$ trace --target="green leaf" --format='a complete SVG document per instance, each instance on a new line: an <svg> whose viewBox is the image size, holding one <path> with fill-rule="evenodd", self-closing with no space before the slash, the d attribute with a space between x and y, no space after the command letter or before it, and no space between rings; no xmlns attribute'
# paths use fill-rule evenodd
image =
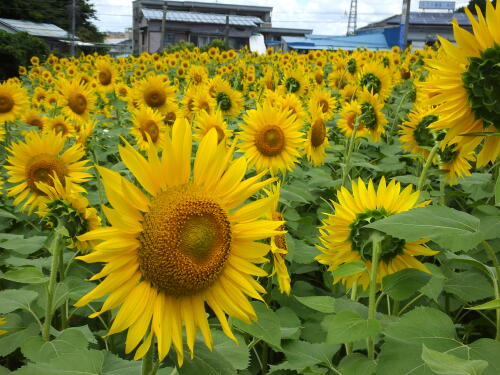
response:
<svg viewBox="0 0 500 375"><path fill-rule="evenodd" d="M12 250L20 254L27 255L31 254L40 249L44 246L45 241L47 237L43 236L35 236L27 238L23 238L23 236L16 236L16 237L8 240L4 242L0 242L0 247L5 249Z"/></svg>
<svg viewBox="0 0 500 375"><path fill-rule="evenodd" d="M500 174L497 178L495 185L495 204L496 206L500 206Z"/></svg>
<svg viewBox="0 0 500 375"><path fill-rule="evenodd" d="M0 276L0 278L16 282L22 283L35 284L40 283L44 283L48 281L48 277L44 275L40 269L32 266L26 266L28 267L23 267L16 269L7 271L7 272Z"/></svg>
<svg viewBox="0 0 500 375"><path fill-rule="evenodd" d="M334 271L332 273L333 277L350 276L362 272L366 270L366 266L364 262L362 261L354 261L356 262L345 263L343 264Z"/></svg>
<svg viewBox="0 0 500 375"><path fill-rule="evenodd" d="M5 314L14 311L18 309L23 309L30 310L30 304L38 297L38 293L29 290L19 289L9 289L0 291L0 314Z"/></svg>
<svg viewBox="0 0 500 375"><path fill-rule="evenodd" d="M353 342L364 339L370 336L374 336L381 331L381 326L379 321L371 319L364 319L357 312L345 310L335 315L327 316L322 323L323 327L327 330L327 338L326 342L329 344L336 344Z"/></svg>
<svg viewBox="0 0 500 375"><path fill-rule="evenodd" d="M427 366L437 375L481 375L488 366L488 362L481 360L465 360L450 354L440 352L430 349L423 345L421 357Z"/></svg>
<svg viewBox="0 0 500 375"><path fill-rule="evenodd" d="M493 289L490 282L479 273L471 271L465 271L463 272L456 272L445 281L444 291L455 295L465 302L474 302L483 299L493 297Z"/></svg>
<svg viewBox="0 0 500 375"><path fill-rule="evenodd" d="M183 366L177 369L179 375L220 375L224 374L231 375L236 375L237 371L225 357L216 351L211 352L205 345L197 345L194 358L190 359L188 352L185 353L185 360Z"/></svg>
<svg viewBox="0 0 500 375"><path fill-rule="evenodd" d="M39 332L39 328L34 322L25 327L21 325L25 323L20 322L21 327L17 327L17 330L10 330L5 329L9 332L0 336L0 357L8 355L21 346L22 343L28 338L35 335Z"/></svg>
<svg viewBox="0 0 500 375"><path fill-rule="evenodd" d="M3 209L0 209L0 217L6 217L4 218L14 219L18 221L19 221L19 218L13 214Z"/></svg>
<svg viewBox="0 0 500 375"><path fill-rule="evenodd" d="M280 324L278 316L270 309L262 303L253 301L252 304L259 320L250 325L249 325L237 319L233 319L234 326L242 331L247 333L256 338L260 339L277 348L280 348L281 339Z"/></svg>
<svg viewBox="0 0 500 375"><path fill-rule="evenodd" d="M288 362L287 369L301 370L314 365L321 364L331 368L332 366L332 356L340 349L340 345L317 344L313 344L303 341L291 341L283 346L283 351Z"/></svg>
<svg viewBox="0 0 500 375"><path fill-rule="evenodd" d="M439 267L433 264L425 263L424 265L430 270L432 275L430 279L427 284L420 288L420 292L424 295L432 299L437 302L440 295L443 290L446 277L445 277L443 273Z"/></svg>
<svg viewBox="0 0 500 375"><path fill-rule="evenodd" d="M414 241L425 238L430 238L440 246L445 249L453 251L466 251L475 247L482 241L483 237L479 230L479 219L466 213L448 207L440 206L426 206L399 213L374 222L365 226L366 227L378 230L395 237L403 239L407 241Z"/></svg>
<svg viewBox="0 0 500 375"><path fill-rule="evenodd" d="M230 339L223 333L220 331L213 331L212 333L214 344L214 350L226 359L235 369L239 370L246 369L248 366L250 358L249 350L247 346L243 337L237 334L235 335L239 343L237 343ZM195 350L195 355L197 353Z"/></svg>
<svg viewBox="0 0 500 375"><path fill-rule="evenodd" d="M320 312L329 314L335 312L335 298L328 296L312 296L302 297L294 296L298 301L304 305L312 309Z"/></svg>
<svg viewBox="0 0 500 375"><path fill-rule="evenodd" d="M11 371L5 367L4 367L0 365L0 375L7 375L11 374Z"/></svg>
<svg viewBox="0 0 500 375"><path fill-rule="evenodd" d="M294 311L290 308L285 306L275 311L280 321L280 325L281 337L284 339L298 339L300 335L301 324L300 320Z"/></svg>
<svg viewBox="0 0 500 375"><path fill-rule="evenodd" d="M453 265L457 263L460 264L469 265L477 269L483 273L486 277L491 278L496 278L494 268L490 267L479 261L467 255L461 254L460 255L449 252L445 252L444 254L449 261L449 263Z"/></svg>
<svg viewBox="0 0 500 375"><path fill-rule="evenodd" d="M353 353L353 354L346 356L340 361L339 366L339 371L344 375L371 375L375 373L376 367L376 362L367 358L366 356L358 353Z"/></svg>
<svg viewBox="0 0 500 375"><path fill-rule="evenodd" d="M430 280L431 276L429 274L416 269L404 269L393 274L387 276L382 280L383 290L385 293L394 299L400 301L407 299L413 295Z"/></svg>
<svg viewBox="0 0 500 375"><path fill-rule="evenodd" d="M496 309L500 309L500 297L499 299L495 299L479 305L472 307L471 307L467 309L476 310L485 310Z"/></svg>
<svg viewBox="0 0 500 375"><path fill-rule="evenodd" d="M48 342L43 340L40 336L33 336L24 341L21 346L21 350L26 358L34 362L48 362L52 359L71 353L78 351L80 349L85 349L88 347L88 343L87 339L83 333L76 329L69 328L63 331L58 337L53 340Z"/></svg>

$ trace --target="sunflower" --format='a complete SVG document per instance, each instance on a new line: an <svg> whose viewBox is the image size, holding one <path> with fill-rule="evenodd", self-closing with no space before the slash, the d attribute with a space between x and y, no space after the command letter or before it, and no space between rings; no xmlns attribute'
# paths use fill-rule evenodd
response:
<svg viewBox="0 0 500 375"><path fill-rule="evenodd" d="M28 105L28 95L26 90L18 84L11 82L7 81L0 84L0 124L9 121L13 121L17 119L22 112Z"/></svg>
<svg viewBox="0 0 500 375"><path fill-rule="evenodd" d="M304 142L303 135L301 131L302 123L293 117L288 116L288 111L284 111L274 108L267 104L262 105L257 105L257 109L253 110L249 110L243 119L244 123L241 126L240 136L242 141L239 146L240 150L244 152L249 161L250 165L255 167L258 171L264 171L269 170L273 175L280 171L292 170L297 162Z"/></svg>
<svg viewBox="0 0 500 375"><path fill-rule="evenodd" d="M218 80L216 85L213 89L213 97L215 98L217 107L221 110L223 114L229 117L234 118L238 117L243 109L243 99L242 94L238 91L232 89L228 82L224 80ZM208 90L210 91L210 87Z"/></svg>
<svg viewBox="0 0 500 375"><path fill-rule="evenodd" d="M17 205L24 201L21 211L30 206L29 212L38 207L46 198L46 194L36 187L36 182L43 182L52 186L53 182L52 176L56 176L61 180L69 179L73 184L74 190L78 192L86 191L77 184L87 181L92 176L86 172L90 167L86 166L88 160L82 160L84 153L80 145L76 144L63 151L65 140L62 136L52 132L45 133L29 132L26 136L25 142L12 143L7 149L11 155L6 159L10 165L5 166L9 175L8 181L17 185L9 188L7 196L16 196L13 205Z"/></svg>
<svg viewBox="0 0 500 375"><path fill-rule="evenodd" d="M436 141L433 132L428 126L438 120L438 116L435 115L435 110L431 107L418 107L409 114L407 120L400 125L401 134L399 138L403 149L411 153L422 155L425 159L429 156L430 150L434 145Z"/></svg>
<svg viewBox="0 0 500 375"><path fill-rule="evenodd" d="M370 229L364 228L365 225L392 215L429 204L430 200L417 204L419 192L412 192L411 184L401 191L401 185L393 180L387 185L383 176L376 191L371 179L367 185L360 179L352 182L352 193L343 187L337 193L337 202L332 202L334 209L334 214L328 214L320 229L320 237L321 245L316 246L322 253L315 258L319 263L328 265L331 272L344 264L358 261L362 261L366 267L365 271L349 276L335 276L334 283L342 281L349 289L355 281L366 290L369 283L369 271L371 267L371 254ZM427 239L409 242L385 235L382 244L381 260L378 266L377 280L378 284L386 276L407 268L414 268L425 272L429 272L427 268L414 257L419 255L430 256L438 253L423 246Z"/></svg>
<svg viewBox="0 0 500 375"><path fill-rule="evenodd" d="M354 130L355 124L357 120L359 122L359 118L362 113L360 104L355 100L345 104L339 114L340 117L337 123L337 126L342 133L343 133L345 137L350 138ZM355 137L364 137L367 135L367 131L363 123L359 123L357 127Z"/></svg>
<svg viewBox="0 0 500 375"><path fill-rule="evenodd" d="M195 130L194 139L200 141L213 127L217 131L218 143L222 142L222 141L226 142L231 138L232 132L228 128L221 111L217 109L214 112L210 113L203 111L197 114L194 122Z"/></svg>
<svg viewBox="0 0 500 375"><path fill-rule="evenodd" d="M38 213L50 227L56 227L59 220L63 223L69 234L69 248L76 247L79 251L84 252L98 243L95 241L79 241L76 237L86 232L100 228L101 221L95 209L89 206L88 200L81 194L75 191L71 181L66 177L64 186L58 178L52 178L52 186L45 183L35 182L36 186L41 192L45 193L47 199L39 208Z"/></svg>
<svg viewBox="0 0 500 375"><path fill-rule="evenodd" d="M112 60L101 58L95 62L95 79L98 83L98 87L105 92L108 92L114 89L114 86L118 78L118 74Z"/></svg>
<svg viewBox="0 0 500 375"><path fill-rule="evenodd" d="M373 94L378 94L381 100L385 100L391 92L392 87L391 76L392 78L390 71L377 62L371 62L363 65L358 75L358 83L361 88L365 89Z"/></svg>
<svg viewBox="0 0 500 375"><path fill-rule="evenodd" d="M198 65L192 65L189 70L188 75L188 81L195 86L206 83L206 82L208 78L208 70L206 67Z"/></svg>
<svg viewBox="0 0 500 375"><path fill-rule="evenodd" d="M94 317L113 308L119 307L108 336L128 329L124 350L129 354L143 340L135 354L135 359L141 358L148 350L155 335L160 361L169 353L172 343L180 366L183 362L183 324L185 328L187 345L193 357L195 339L199 328L208 347L212 348L212 339L205 307L205 302L218 319L225 334L235 340L225 314L249 323L258 319L247 297L261 299L260 294L266 291L251 276L266 276L265 272L254 264L264 262L270 247L257 241L282 233L276 229L282 222L261 219L270 208L270 198L242 205L248 198L274 180L270 179L259 182L264 173L242 180L246 170L246 158L232 159L233 150L217 144L217 133L214 128L202 139L191 169L192 136L190 127L173 125L172 138L167 137L161 159L151 149L147 160L128 144L118 149L122 160L145 190L147 194L114 171L99 167L108 199L114 208L104 207L105 214L112 226L94 230L79 237L80 241L103 240L92 253L78 258L86 262L104 262L108 264L91 279L106 278L98 286L78 301L75 306L82 306L109 293L99 312L90 316Z"/></svg>
<svg viewBox="0 0 500 375"><path fill-rule="evenodd" d="M6 323L6 319L4 317L0 317L0 325L5 325ZM0 335L2 335L8 333L8 331L4 330L0 330Z"/></svg>
<svg viewBox="0 0 500 375"><path fill-rule="evenodd" d="M159 112L152 109L146 106L142 106L140 109L136 110L132 113L132 118L133 126L130 132L135 138L139 149L143 150L147 150L153 145L156 147L161 147L163 145L165 137L166 127L163 121L164 116Z"/></svg>
<svg viewBox="0 0 500 375"><path fill-rule="evenodd" d="M161 113L165 113L168 103L176 99L176 89L167 82L165 81L163 77L159 75L155 75L139 82L137 86L133 88L131 93L132 99L140 105L148 106L161 112Z"/></svg>
<svg viewBox="0 0 500 375"><path fill-rule="evenodd" d="M68 80L61 80L59 87L59 91L61 95L60 103L62 106L62 112L73 121L76 122L88 120L90 114L95 106L95 97L92 91L84 84L80 84L78 80L66 81Z"/></svg>
<svg viewBox="0 0 500 375"><path fill-rule="evenodd" d="M209 95L207 89L203 87L198 86L198 89L193 98L192 106L194 114L204 111L211 113L217 106L216 100Z"/></svg>
<svg viewBox="0 0 500 375"><path fill-rule="evenodd" d="M317 89L312 92L310 96L309 103L309 108L315 108L319 106L320 109L325 116L327 120L332 117L336 109L336 99L332 95L329 90L325 89Z"/></svg>
<svg viewBox="0 0 500 375"><path fill-rule="evenodd" d="M295 70L289 71L285 74L281 83L281 84L286 92L295 94L300 97L308 93L308 83L305 77L305 72L300 70Z"/></svg>
<svg viewBox="0 0 500 375"><path fill-rule="evenodd" d="M276 105L283 111L289 111L290 115L295 116L297 120L303 120L306 114L300 99L297 95L291 93L287 93L283 95L277 94L277 98Z"/></svg>
<svg viewBox="0 0 500 375"><path fill-rule="evenodd" d="M428 82L422 84L430 97L429 104L438 106L435 113L440 117L431 127L438 129L448 129L445 142L450 143L458 136L461 144L470 142L472 138L477 138L481 141L486 138L482 136L474 136L473 133L481 132L500 133L500 107L499 84L500 70L499 66L500 58L500 38L498 34L500 27L500 6L493 7L492 3L487 0L485 17L477 6L477 19L467 8L465 11L472 25L473 34L461 28L455 19L452 23L457 46L443 38L439 37L441 45L440 56L427 61L431 71ZM500 136L488 136L477 158L477 166L480 167L495 161L500 153Z"/></svg>
<svg viewBox="0 0 500 375"><path fill-rule="evenodd" d="M476 157L474 150L478 143L479 142L473 143L462 144L457 136L454 141L447 144L443 143L443 145L438 152L441 161L440 168L441 170L445 171L445 181L450 185L456 185L458 182L458 178L461 178L465 176L471 176L472 165L469 163L475 161Z"/></svg>
<svg viewBox="0 0 500 375"><path fill-rule="evenodd" d="M309 119L310 127L307 133L305 145L305 152L309 161L313 163L314 166L319 166L323 164L326 156L325 150L329 145L325 116L320 106L319 105L310 109L310 117Z"/></svg>
<svg viewBox="0 0 500 375"><path fill-rule="evenodd" d="M49 119L44 128L44 132L54 132L65 137L70 137L75 134L75 130L73 126L70 121L62 116L56 116L56 117Z"/></svg>
<svg viewBox="0 0 500 375"><path fill-rule="evenodd" d="M286 230L284 224L278 229L284 232L272 237L270 241L274 268L272 274L269 276L277 275L278 284L281 293L290 294L291 286L291 279L286 264L285 259L288 253L287 241L285 235ZM269 191L265 191L272 201L272 205L269 217L272 220L284 222L284 218L278 210L279 199L280 195L281 184L279 181L277 184L272 186Z"/></svg>
<svg viewBox="0 0 500 375"><path fill-rule="evenodd" d="M43 116L37 111L35 111L31 109L29 109L23 114L22 121L31 126L32 126L39 129L37 130L43 130L47 120L47 117Z"/></svg>
<svg viewBox="0 0 500 375"><path fill-rule="evenodd" d="M359 94L358 99L361 111L360 122L360 126L365 129L368 136L372 141L377 142L381 140L381 135L384 131L384 128L387 123L386 118L382 111L383 103L378 99L380 99L378 95L364 90Z"/></svg>

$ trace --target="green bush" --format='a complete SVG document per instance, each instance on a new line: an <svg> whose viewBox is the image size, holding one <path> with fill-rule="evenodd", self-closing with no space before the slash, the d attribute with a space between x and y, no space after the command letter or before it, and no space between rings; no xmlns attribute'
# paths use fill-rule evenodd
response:
<svg viewBox="0 0 500 375"><path fill-rule="evenodd" d="M25 32L20 32L11 34L0 29L0 81L17 75L19 66L26 66L30 64L29 60L33 56L37 56L42 59L46 57L48 53L48 47L44 41Z"/></svg>
<svg viewBox="0 0 500 375"><path fill-rule="evenodd" d="M183 41L179 41L178 43L171 45L166 46L163 50L167 53L171 53L183 50L185 49L192 50L196 47L195 46L192 42Z"/></svg>
<svg viewBox="0 0 500 375"><path fill-rule="evenodd" d="M202 52L206 52L211 48L217 48L222 51L224 50L228 50L230 48L229 47L223 39L214 39L204 46L201 49Z"/></svg>

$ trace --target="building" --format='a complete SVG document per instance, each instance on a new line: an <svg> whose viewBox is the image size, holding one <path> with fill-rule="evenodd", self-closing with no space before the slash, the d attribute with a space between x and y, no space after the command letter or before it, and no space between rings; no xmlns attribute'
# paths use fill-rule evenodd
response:
<svg viewBox="0 0 500 375"><path fill-rule="evenodd" d="M108 51L109 54L114 57L124 56L128 56L132 54L132 39L128 38L106 38L104 41L105 46L109 48Z"/></svg>
<svg viewBox="0 0 500 375"><path fill-rule="evenodd" d="M438 35L451 41L454 42L453 30L451 22L455 18L460 26L470 31L472 30L471 22L467 17L465 13L441 12L410 12L408 27L408 44L412 44L415 48L420 48L427 44L435 42ZM390 17L357 29L357 34L363 34L377 30L382 30L390 28L397 28L399 31L401 15L395 15Z"/></svg>
<svg viewBox="0 0 500 375"><path fill-rule="evenodd" d="M50 51L67 51L69 47L69 43L72 39L71 34L57 26L52 24L42 23L37 23L29 21L0 18L0 30L3 30L9 33L24 32L41 39L46 43Z"/></svg>
<svg viewBox="0 0 500 375"><path fill-rule="evenodd" d="M230 47L237 49L247 45L251 34L262 33L267 41L278 42L283 35L306 35L312 33L312 30L277 28L272 28L271 17L272 7L236 5L185 1L137 0L133 2L133 53L148 52L152 53L161 50L162 47L184 41L191 42L200 47L215 39L227 39ZM161 46L161 34L163 18L165 16L165 33L163 41L165 46Z"/></svg>

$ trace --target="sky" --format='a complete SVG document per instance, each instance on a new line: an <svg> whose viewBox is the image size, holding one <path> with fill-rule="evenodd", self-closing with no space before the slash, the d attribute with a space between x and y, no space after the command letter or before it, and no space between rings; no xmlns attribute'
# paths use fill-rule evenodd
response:
<svg viewBox="0 0 500 375"><path fill-rule="evenodd" d="M233 4L268 6L273 6L272 23L275 27L300 28L313 29L313 34L341 35L346 33L349 11L351 0L218 0L195 0L200 2L215 3L215 2ZM122 31L126 28L132 26L132 0L90 0L95 6L99 20L94 21L100 31ZM358 0L358 8L357 27L361 27L369 23L381 20L395 14L401 14L402 1L386 0ZM419 1L415 0L411 2L411 11L418 11ZM469 0L456 0L456 8L467 4Z"/></svg>

